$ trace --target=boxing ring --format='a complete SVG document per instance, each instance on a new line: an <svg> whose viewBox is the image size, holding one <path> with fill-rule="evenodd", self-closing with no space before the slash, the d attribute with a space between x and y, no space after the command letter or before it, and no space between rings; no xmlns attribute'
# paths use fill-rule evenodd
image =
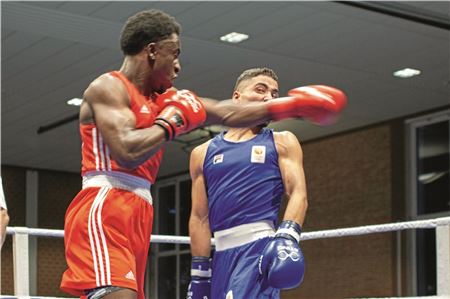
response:
<svg viewBox="0 0 450 299"><path fill-rule="evenodd" d="M382 224L345 228L324 230L312 232L304 232L301 236L301 241L330 238L335 238L349 236L355 236L413 229L436 229L436 276L437 292L436 296L416 297L390 297L393 298L450 298L450 217L439 217L441 218ZM47 297L29 296L29 267L28 263L29 245L29 236L53 237L60 238L64 236L64 230L58 230L44 229L21 227L7 227L7 233L13 235L13 247L14 295L1 295L0 298L28 298L33 299L44 298L49 299L58 297ZM150 243L190 244L190 238L182 236L158 235L153 235Z"/></svg>

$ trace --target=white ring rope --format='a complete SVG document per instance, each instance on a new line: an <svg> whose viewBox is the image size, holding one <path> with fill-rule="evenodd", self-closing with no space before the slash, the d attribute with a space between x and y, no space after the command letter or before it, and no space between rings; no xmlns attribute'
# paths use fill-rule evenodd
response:
<svg viewBox="0 0 450 299"><path fill-rule="evenodd" d="M402 230L411 229L426 229L435 228L438 226L450 225L450 217L442 217L433 219L411 221L363 226L346 228L333 229L311 232L304 232L301 236L301 240L306 240L328 238L360 235ZM7 227L7 234L26 234L35 236L50 237L64 237L64 230L45 229L21 227ZM157 235L152 235L151 239L151 243L162 243L185 244L190 244L190 238L185 236Z"/></svg>
<svg viewBox="0 0 450 299"><path fill-rule="evenodd" d="M301 240L305 240L337 237L350 236L369 234L386 232L410 229L427 229L436 228L437 226L441 226L450 225L450 217L443 217L439 218L423 220L419 220L402 222L383 224L362 226L356 227L335 229L325 230L313 232L305 233L301 234Z"/></svg>
<svg viewBox="0 0 450 299"><path fill-rule="evenodd" d="M450 217L443 217L439 218L373 225L345 228L333 229L311 232L302 233L301 240L306 240L337 237L352 236L402 230L411 229L436 229L436 242L437 272L436 276L437 286L437 296L417 297L418 298L434 298L432 299L450 298ZM21 227L7 227L7 233L16 235L13 239L14 269L14 281L18 283L16 294L23 295L16 297L5 297L9 299L15 298L24 299L52 299L55 297L28 297L29 292L28 279L24 280L23 277L29 277L28 260L28 235L47 237L64 237L64 230L45 229ZM152 235L151 243L165 243L190 244L190 238L186 236ZM0 294L0 299L5 298ZM406 297L409 298L417 298L415 297Z"/></svg>
<svg viewBox="0 0 450 299"><path fill-rule="evenodd" d="M64 237L64 230L46 229L35 228L19 227L7 227L7 234L26 234L35 236L48 237L57 237L61 238ZM160 235L151 235L151 243L163 243L184 244L190 244L190 238L185 236Z"/></svg>

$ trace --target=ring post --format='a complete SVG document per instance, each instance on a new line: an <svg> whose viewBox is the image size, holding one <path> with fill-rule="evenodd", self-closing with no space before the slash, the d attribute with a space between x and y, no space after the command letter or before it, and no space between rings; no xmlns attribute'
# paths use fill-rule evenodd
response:
<svg viewBox="0 0 450 299"><path fill-rule="evenodd" d="M450 225L444 226L436 226L436 253L437 261L436 259L437 277L437 296L441 296L445 298L450 298Z"/></svg>
<svg viewBox="0 0 450 299"><path fill-rule="evenodd" d="M13 237L13 261L14 283L14 292L16 296L29 296L29 260L28 256L29 246L29 239L28 228L24 227L15 227Z"/></svg>

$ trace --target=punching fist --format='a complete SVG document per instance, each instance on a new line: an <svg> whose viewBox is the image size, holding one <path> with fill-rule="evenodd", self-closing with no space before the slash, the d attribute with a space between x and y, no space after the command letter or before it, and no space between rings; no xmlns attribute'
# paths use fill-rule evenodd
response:
<svg viewBox="0 0 450 299"><path fill-rule="evenodd" d="M289 97L275 99L268 102L270 115L273 120L280 120L288 118L302 118L319 125L328 125L335 122L340 112L343 110L347 103L347 97L343 92L335 88L323 85L313 85L292 89L288 93Z"/></svg>
<svg viewBox="0 0 450 299"><path fill-rule="evenodd" d="M189 285L186 298L189 299L210 299L211 277L210 257L198 257L194 256L192 258L191 277L191 281Z"/></svg>
<svg viewBox="0 0 450 299"><path fill-rule="evenodd" d="M282 289L288 289L297 287L303 280L305 268L304 258L301 250L299 244L301 229L300 225L293 221L282 221L273 239L267 244L260 257L259 264L259 272L271 287Z"/></svg>
<svg viewBox="0 0 450 299"><path fill-rule="evenodd" d="M206 112L202 103L193 92L186 90L170 90L158 96L156 104L163 108L162 110L155 120L155 124L163 128L166 134L166 140L171 140L181 134L186 133L202 125L206 119Z"/></svg>

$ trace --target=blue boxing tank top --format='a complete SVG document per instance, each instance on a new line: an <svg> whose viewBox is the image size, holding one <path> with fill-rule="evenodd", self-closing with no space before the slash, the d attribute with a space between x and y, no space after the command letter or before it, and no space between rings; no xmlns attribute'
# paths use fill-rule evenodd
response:
<svg viewBox="0 0 450 299"><path fill-rule="evenodd" d="M269 220L276 224L282 196L285 192L278 163L278 155L275 144L272 129L263 128L256 136L249 140L241 142L234 142L225 140L223 132L212 140L208 146L203 166L203 171L208 199L210 228L212 232L230 228L239 225L264 220Z"/></svg>

